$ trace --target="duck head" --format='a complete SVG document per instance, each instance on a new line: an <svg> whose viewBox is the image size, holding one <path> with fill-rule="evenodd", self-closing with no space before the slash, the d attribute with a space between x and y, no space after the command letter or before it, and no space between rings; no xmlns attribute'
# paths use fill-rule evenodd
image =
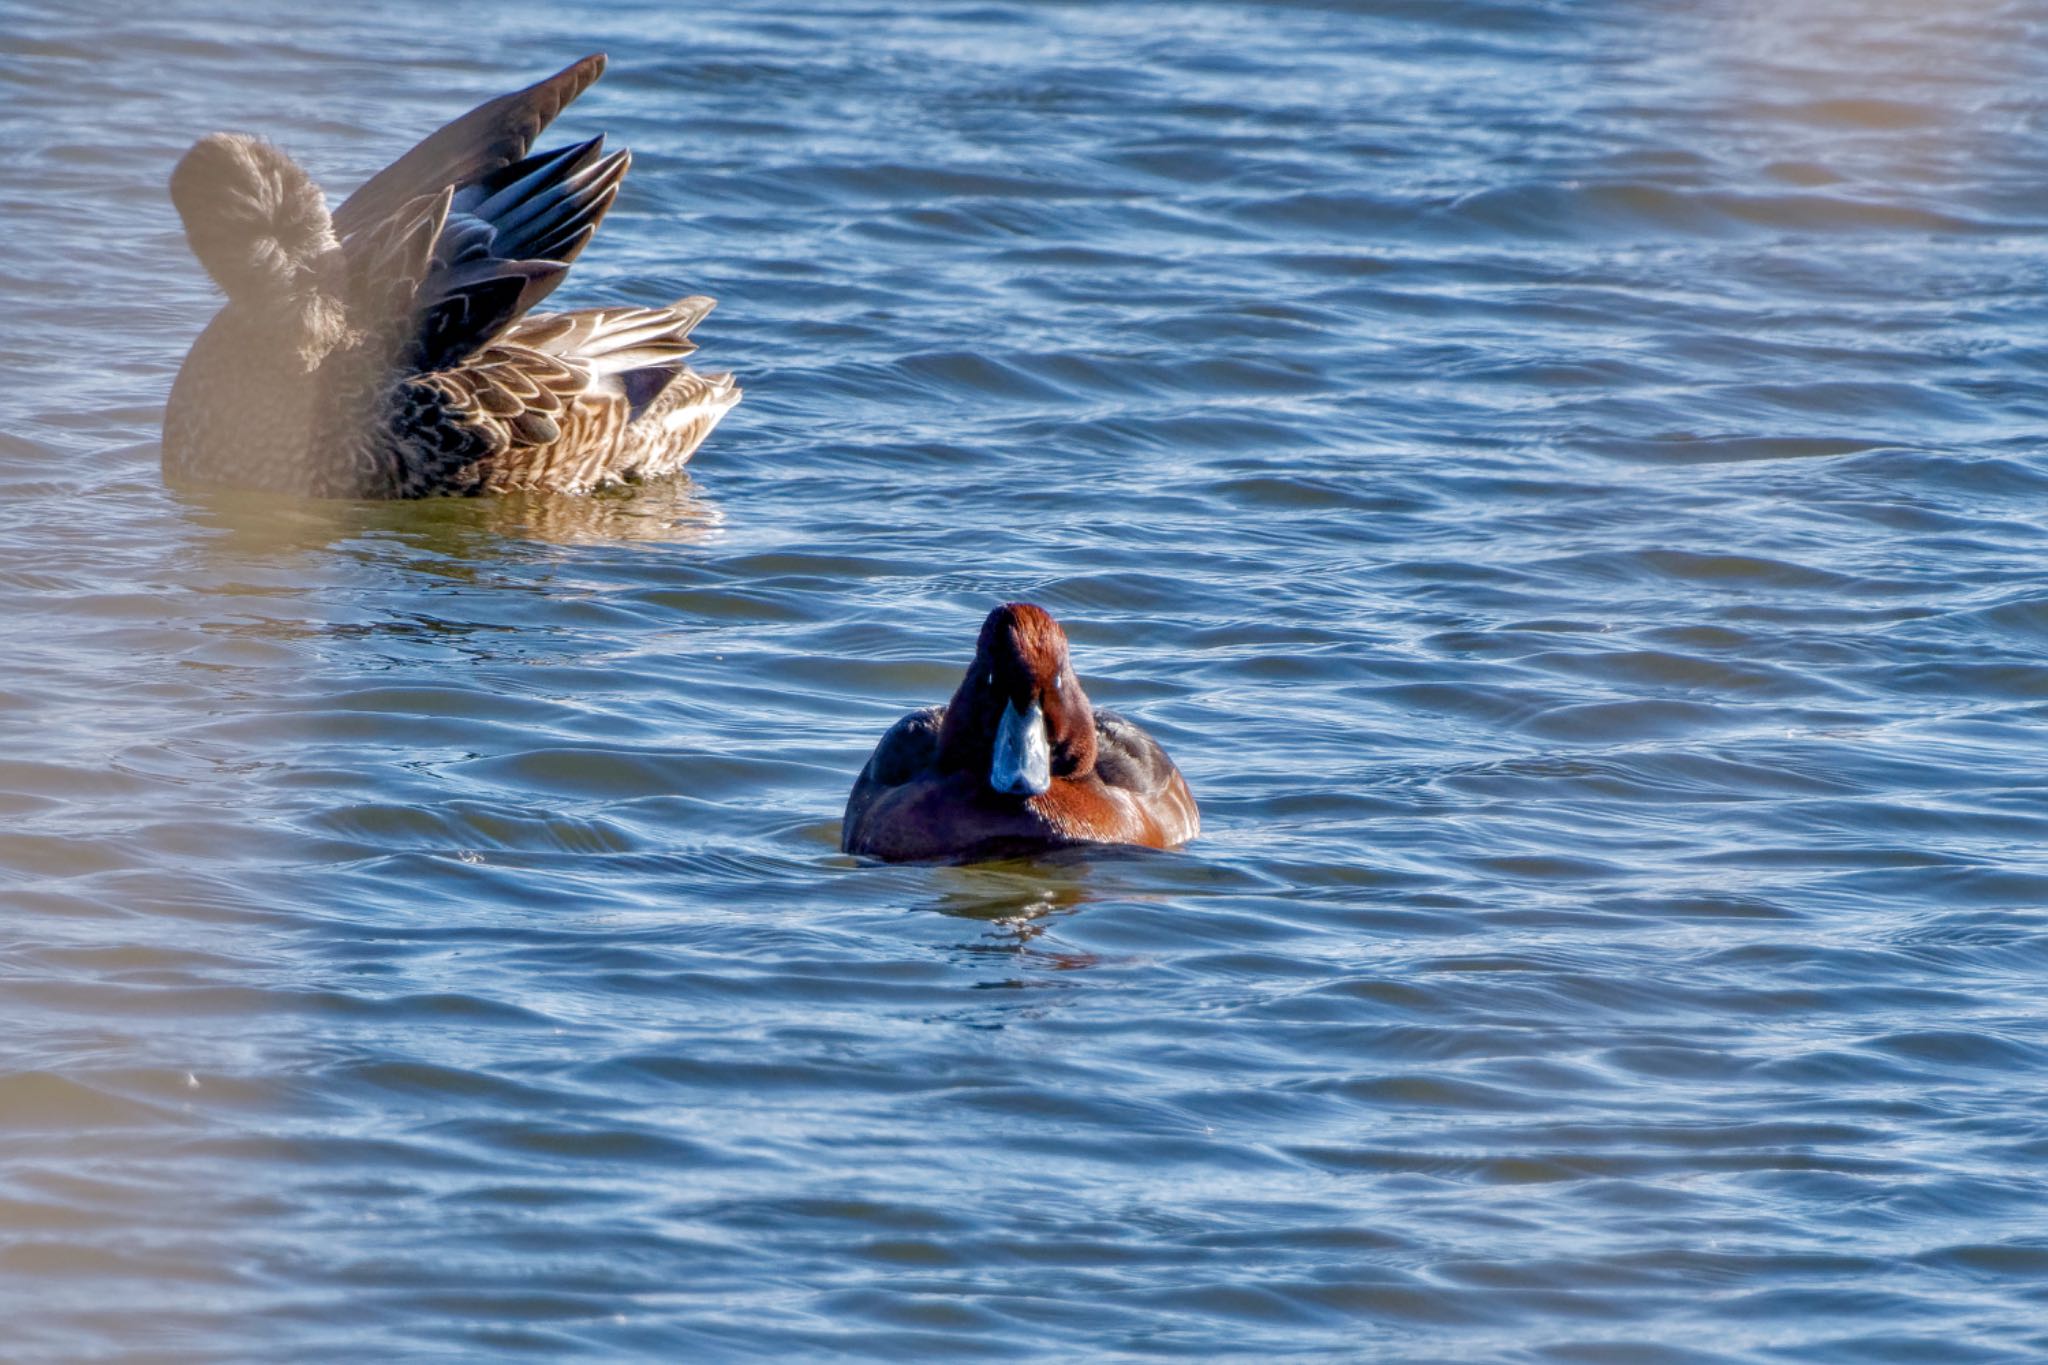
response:
<svg viewBox="0 0 2048 1365"><path fill-rule="evenodd" d="M228 296L237 301L264 302L298 293L337 244L322 191L284 151L256 137L218 132L200 140L183 157L171 175L171 197L182 220L191 249Z"/></svg>
<svg viewBox="0 0 2048 1365"><path fill-rule="evenodd" d="M1046 792L1055 778L1082 778L1093 770L1096 754L1093 711L1070 664L1067 637L1049 613L1029 603L1009 603L992 610L981 630L974 659L948 707L939 738L942 767L976 771L997 794L1026 798Z"/></svg>
<svg viewBox="0 0 2048 1365"><path fill-rule="evenodd" d="M171 197L181 217L191 249L232 302L270 325L282 354L295 355L298 368L311 372L330 352L359 340L336 287L344 259L320 188L287 154L269 143L247 135L217 133L200 140L182 158L171 176Z"/></svg>

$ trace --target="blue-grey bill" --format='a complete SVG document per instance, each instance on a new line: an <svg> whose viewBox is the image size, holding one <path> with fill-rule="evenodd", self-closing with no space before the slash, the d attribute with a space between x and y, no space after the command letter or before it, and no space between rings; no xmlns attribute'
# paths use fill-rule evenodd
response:
<svg viewBox="0 0 2048 1365"><path fill-rule="evenodd" d="M1021 714L1012 702L1007 703L997 731L989 781L994 790L1005 794L1034 795L1046 792L1050 784L1050 750L1040 706L1035 701Z"/></svg>

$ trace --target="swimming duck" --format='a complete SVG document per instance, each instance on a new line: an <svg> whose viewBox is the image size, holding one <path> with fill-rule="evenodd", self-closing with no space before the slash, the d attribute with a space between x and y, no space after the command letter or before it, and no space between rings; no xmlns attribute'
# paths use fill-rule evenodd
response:
<svg viewBox="0 0 2048 1365"><path fill-rule="evenodd" d="M700 374L681 362L695 349L687 334L714 307L712 298L690 297L661 308L614 307L536 316L531 311L559 284L616 197L630 155L604 152L602 138L530 155L536 136L604 71L605 57L595 54L532 86L487 102L438 130L363 185L330 215L322 189L282 150L253 136L218 132L197 142L173 170L170 189L191 247L228 300L194 344L172 386L162 445L165 476L322 497L393 498L540 489L576 492L677 471L742 394L728 374Z"/></svg>
<svg viewBox="0 0 2048 1365"><path fill-rule="evenodd" d="M842 823L842 851L894 861L1001 856L1075 844L1104 843L1174 849L1198 834L1199 812L1182 775L1157 742L1132 722L1092 707L1071 667L1066 633L1049 613L1030 603L1008 603L993 610L982 625L973 661L949 703L910 713L884 734L852 789Z"/></svg>

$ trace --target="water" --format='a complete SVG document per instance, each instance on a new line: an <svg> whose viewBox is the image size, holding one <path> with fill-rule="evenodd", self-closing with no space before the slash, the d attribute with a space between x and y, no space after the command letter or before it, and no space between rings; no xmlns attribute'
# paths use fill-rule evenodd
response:
<svg viewBox="0 0 2048 1365"><path fill-rule="evenodd" d="M2005 1360L2048 1349L2048 799L2048 458L2041 453L2047 153L2041 3L1149 5L915 7L363 6L83 5L37 0L0 23L0 640L1 1291L12 1358L1263 1356L1605 1361ZM215 302L178 236L163 181L189 139L218 127L264 130L340 190L458 109L602 48L614 69L559 126L635 149L626 195L560 297L575 304L715 294L702 357L748 389L681 483L625 497L342 507L164 490L155 435L171 374ZM1204 803L1205 835L1182 856L1103 853L977 868L859 866L835 852L844 791L885 725L952 687L985 609L1017 596L1064 618L1088 689L1160 735Z"/></svg>

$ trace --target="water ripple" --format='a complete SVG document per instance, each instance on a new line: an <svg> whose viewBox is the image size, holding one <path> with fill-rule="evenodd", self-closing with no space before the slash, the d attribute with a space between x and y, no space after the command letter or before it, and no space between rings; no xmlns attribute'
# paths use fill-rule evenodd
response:
<svg viewBox="0 0 2048 1365"><path fill-rule="evenodd" d="M2042 907L2048 903L2040 259L2039 4L1581 7L1541 0L1091 7L497 7L490 53L438 10L384 4L303 12L284 30L211 0L165 15L26 0L0 35L0 210L9 222L0 421L0 808L8 1067L0 1071L0 1252L11 1347L26 1358L562 1354L661 1358L1256 1355L1553 1361L2005 1360L2043 1353ZM335 506L163 489L155 467L163 392L215 297L187 257L162 185L189 139L214 127L264 130L339 188L455 109L598 47L614 65L562 125L634 148L628 189L562 296L578 304L715 294L702 342L749 390L684 480L609 497ZM1027 595L1066 620L1089 692L1160 734L1203 801L1205 837L1179 855L1099 850L971 868L868 867L835 852L845 789L883 727L950 688L988 604Z"/></svg>

